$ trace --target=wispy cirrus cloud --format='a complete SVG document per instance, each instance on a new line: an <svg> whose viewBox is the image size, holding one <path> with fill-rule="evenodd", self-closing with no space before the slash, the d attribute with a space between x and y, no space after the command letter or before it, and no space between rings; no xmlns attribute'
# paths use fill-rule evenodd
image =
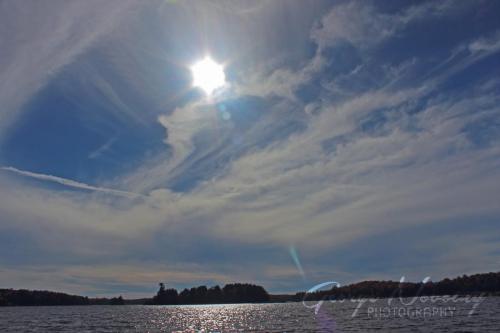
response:
<svg viewBox="0 0 500 333"><path fill-rule="evenodd" d="M108 2L94 1L54 1L49 5L33 1L5 1L0 4L0 75L2 79L0 85L0 100L2 104L2 110L0 114L0 129L3 133L12 125L16 118L30 98L38 91L64 67L73 61L102 37L111 32L116 25L136 8L139 4L134 1L112 1Z"/></svg>
<svg viewBox="0 0 500 333"><path fill-rule="evenodd" d="M427 2L408 7L350 2L333 5L323 18L313 9L300 24L301 32L295 35L284 30L265 34L259 53L243 43L240 37L270 30L279 16L279 26L290 26L289 21L275 13L280 6L275 3L241 9L237 25L224 6L163 4L175 13L170 20L165 11L149 15L152 27L172 27L175 36L163 39L152 33L137 46L121 39L116 45L125 46L110 54L124 54L110 62L123 78L133 78L130 87L146 101L143 108L122 107L109 93L122 83L111 79L94 86L114 103L108 112L119 115L124 111L147 122L152 113L165 148L145 157L130 172L100 178L95 183L72 180L4 166L7 172L42 181L42 186L24 183L9 175L1 178L0 197L3 230L30 236L43 264L61 267L61 275L75 278L69 288L91 284L130 286L137 277L141 288L163 277L177 284L250 278L280 290L301 287L302 280L287 249L293 246L299 251L306 276L313 281L336 273L349 280L423 270L434 277L495 267L499 256L493 250L496 239L489 237L498 217L499 142L498 69L491 64L498 60L498 26L468 35L450 35L410 28L421 23L463 25L464 13L474 9L476 15L466 15L469 20L492 18L470 4L451 6L451 2ZM221 39L208 38L228 60L228 72L233 89L211 100L194 95L184 99L171 98L159 104L157 79L151 79L167 61L148 66L150 52L155 58L167 56L168 46L184 55L192 45L194 23L183 26L178 17L198 23L200 15L206 15L205 25ZM112 145L114 154L121 152L112 137L84 153L85 158L96 159ZM464 248L484 241L472 254L483 259L466 265L459 262L474 256L455 249L457 240ZM92 269L82 263L109 264L112 269ZM301 3L290 5L290 16L300 12ZM439 42L432 48L427 34L433 34ZM419 239L397 242L409 233ZM68 249L63 257L52 255L60 248ZM28 266L28 255L19 254L19 261ZM280 48L298 51L287 58ZM63 184L63 190L48 188L51 183ZM140 265L144 260L167 265ZM130 279L122 277L124 271L134 272ZM157 31L149 26L134 32ZM415 52L404 52L417 42ZM433 258L424 262L417 257Z"/></svg>

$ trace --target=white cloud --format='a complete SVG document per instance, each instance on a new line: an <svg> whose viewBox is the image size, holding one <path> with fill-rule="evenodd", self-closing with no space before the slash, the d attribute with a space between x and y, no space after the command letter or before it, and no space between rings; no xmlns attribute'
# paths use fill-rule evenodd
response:
<svg viewBox="0 0 500 333"><path fill-rule="evenodd" d="M203 102L192 103L159 117L158 121L166 129L164 154L155 157L130 174L110 182L110 186L94 186L62 178L9 168L3 169L21 175L70 187L63 191L53 191L4 179L0 192L1 227L37 232L38 239L47 248L68 248L77 257L99 257L114 258L163 241L179 246L187 242L196 248L203 240L212 243L237 242L241 245L273 245L287 249L290 244L297 244L308 257L326 253L340 246L351 244L355 247L357 241L390 231L459 219L495 218L500 215L498 182L500 178L499 143L496 138L478 148L465 129L476 122L499 118L497 83L491 82L465 92L455 91L437 94L436 87L452 75L497 50L497 40L493 38L467 43L469 52L457 61L445 60L425 78L403 86L394 84L419 62L415 58L397 67L385 67L387 76L378 78L378 85L367 88L362 92L347 92L340 101L331 97L332 89L325 89L304 115L304 129L262 147L256 146L234 159L212 179L207 179L188 192L176 193L165 187L168 181L183 174L187 159L196 153L194 138L203 131L214 129L214 106ZM427 3L393 15L379 13L375 8L355 2L334 7L310 33L320 48L330 46L343 38L360 47L368 47L394 35L404 24L424 17L434 10L433 15L444 15L446 4ZM250 142L258 142L263 129L272 132L283 118L291 115L276 109L296 107L295 89L320 77L325 59L317 52L298 70L282 67L255 71L247 84L237 87L240 94L249 93L261 96L282 96L287 102L274 104L257 126L250 128L246 134ZM193 281L197 278L179 268L179 274L158 269L150 276L140 273L142 265L133 262L138 271L126 265L113 267L119 271L135 271L137 279L150 283L164 274L171 279ZM73 274L91 279L100 277L130 284L106 268L93 270L75 268ZM57 69L92 42L84 39L85 43L74 46L47 66ZM205 157L224 146L224 133L220 131L221 139L206 143ZM270 277L293 276L289 266L267 269ZM484 266L490 265L495 256L488 245L477 250L475 256L485 255ZM102 193L135 196L135 190L146 194L135 200L98 195ZM366 131L361 126L380 113L384 114ZM432 263L435 270L452 254L447 253ZM327 88L334 87L338 77L322 78ZM453 258L458 266L460 258L472 258L458 251ZM354 76L368 64L363 64L345 75ZM215 279L223 279L232 274L218 275L206 272ZM75 193L71 188L89 190L97 193ZM95 156L112 143L107 143L89 156ZM116 183L125 187L127 191L114 190ZM247 275L256 267L241 267ZM252 13L263 9L251 7L244 10ZM40 84L42 75L35 73L35 81ZM175 265L175 258L168 257L168 264ZM478 233L473 240L482 239L484 233ZM46 57L51 58L51 49L46 49ZM19 69L12 69L14 78ZM76 9L67 10L76 15Z"/></svg>
<svg viewBox="0 0 500 333"><path fill-rule="evenodd" d="M126 18L139 3L132 0L103 2L91 0L92 1L53 1L49 3L34 1L4 1L0 5L0 100L2 107L0 114L0 132L4 133L12 125L22 108L36 92L40 90L60 69L69 64L98 40L113 30L120 20Z"/></svg>
<svg viewBox="0 0 500 333"><path fill-rule="evenodd" d="M454 12L460 12L472 5L464 2L459 4L451 0L446 1L434 2L423 2L395 13L384 13L376 7L376 3L370 3L359 1L353 1L342 3L333 7L331 11L322 18L318 25L312 30L311 35L312 39L318 44L319 48L325 48L330 47L341 41L346 41L362 49L369 48L391 37L415 21L444 16Z"/></svg>
<svg viewBox="0 0 500 333"><path fill-rule="evenodd" d="M380 13L375 7L368 4L354 1L335 6L328 14L324 16L317 27L311 33L312 39L322 48L328 47L333 45L339 41L345 40L357 46L364 47L368 47L392 35L397 27L399 19L398 16Z"/></svg>
<svg viewBox="0 0 500 333"><path fill-rule="evenodd" d="M373 4L359 1L350 1L335 5L311 28L310 37L317 47L315 54L309 61L301 63L296 69L282 67L279 61L274 64L270 61L245 76L245 80L236 89L242 94L251 94L259 96L279 96L296 101L295 91L301 86L309 82L320 74L330 62L336 62L335 57L326 59L322 52L326 49L335 46L340 42L345 41L350 43L358 50L366 62L370 59L365 53L401 32L405 28L418 21L441 17L462 12L471 6L471 3L457 3L453 1L431 2L417 4L395 13L384 13ZM409 65L415 64L416 59L410 59L409 63L386 69L387 78L382 76L376 80L383 82L390 77L395 69L400 70ZM330 87L330 91L336 90L343 95L347 92L340 89L338 83L345 75L340 76L322 84ZM348 76L354 76L365 64L356 67Z"/></svg>

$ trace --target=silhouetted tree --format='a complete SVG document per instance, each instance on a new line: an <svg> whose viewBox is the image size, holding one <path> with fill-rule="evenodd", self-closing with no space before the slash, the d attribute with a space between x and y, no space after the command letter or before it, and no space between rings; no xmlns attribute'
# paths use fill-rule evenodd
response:
<svg viewBox="0 0 500 333"><path fill-rule="evenodd" d="M209 288L207 292L207 303L213 304L216 303L222 303L223 301L223 295L222 290L217 284L216 286Z"/></svg>
<svg viewBox="0 0 500 333"><path fill-rule="evenodd" d="M110 305L124 305L125 303L121 295L117 298L116 297L111 299L110 301Z"/></svg>
<svg viewBox="0 0 500 333"><path fill-rule="evenodd" d="M179 303L182 304L192 304L191 295L190 291L188 289L184 289L179 295Z"/></svg>
<svg viewBox="0 0 500 333"><path fill-rule="evenodd" d="M238 283L234 284L229 284L224 286L223 290L223 297L225 302L234 303L244 303L265 302L269 301L269 296L263 287L249 284L243 284Z"/></svg>
<svg viewBox="0 0 500 333"><path fill-rule="evenodd" d="M159 283L160 288L155 297L153 297L153 303L156 304L161 305L165 305L178 304L178 295L177 290L173 289L165 289L165 287L164 283Z"/></svg>
<svg viewBox="0 0 500 333"><path fill-rule="evenodd" d="M199 303L208 303L207 294L208 290L206 286L199 286L196 290L196 297L198 301L199 299Z"/></svg>

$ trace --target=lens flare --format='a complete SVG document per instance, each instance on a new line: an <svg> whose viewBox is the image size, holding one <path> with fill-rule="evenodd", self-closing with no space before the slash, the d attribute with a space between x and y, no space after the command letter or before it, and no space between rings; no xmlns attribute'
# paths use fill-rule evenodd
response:
<svg viewBox="0 0 500 333"><path fill-rule="evenodd" d="M294 246L290 246L289 248L289 252L303 280L306 281L306 279L304 271L301 264L299 256Z"/></svg>

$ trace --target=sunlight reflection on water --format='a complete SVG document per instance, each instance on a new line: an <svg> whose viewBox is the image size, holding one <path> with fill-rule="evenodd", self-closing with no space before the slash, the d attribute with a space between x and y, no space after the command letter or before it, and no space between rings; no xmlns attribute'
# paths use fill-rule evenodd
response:
<svg viewBox="0 0 500 333"><path fill-rule="evenodd" d="M367 316L367 310L361 310L356 318L351 317L355 304L347 303L330 304L326 302L316 317L313 310L305 308L301 303L273 304L198 305L194 306L98 306L50 307L14 307L0 308L0 332L215 332L365 332L370 331L413 332L417 331L426 332L450 331L459 332L498 332L500 328L500 298L492 297L485 300L474 316L466 317L467 305L457 303L457 307L465 307L455 316L450 317L410 318L371 318Z"/></svg>

